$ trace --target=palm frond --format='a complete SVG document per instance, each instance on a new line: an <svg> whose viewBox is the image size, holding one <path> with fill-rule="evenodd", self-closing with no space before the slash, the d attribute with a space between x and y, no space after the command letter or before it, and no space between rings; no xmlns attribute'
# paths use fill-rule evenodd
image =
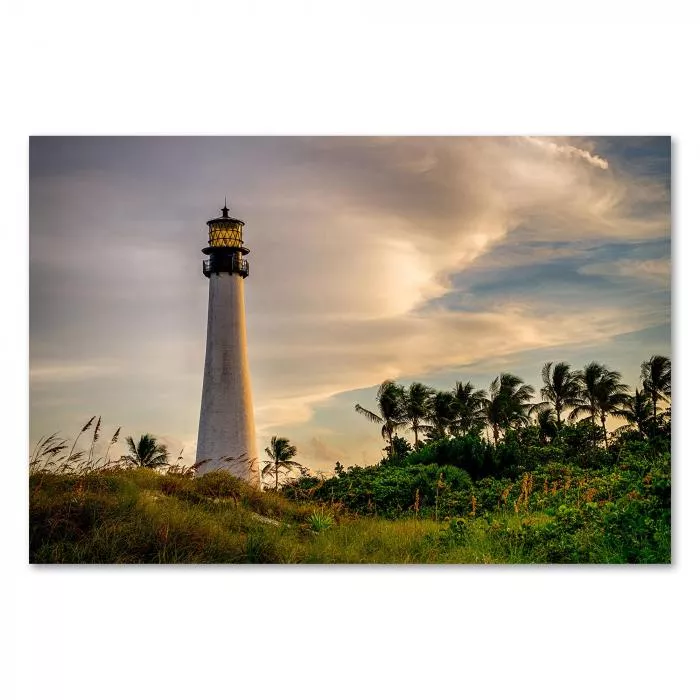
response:
<svg viewBox="0 0 700 700"><path fill-rule="evenodd" d="M362 407L361 405L357 404L355 406L355 411L369 420L374 423L381 423L383 422L382 418L371 411Z"/></svg>

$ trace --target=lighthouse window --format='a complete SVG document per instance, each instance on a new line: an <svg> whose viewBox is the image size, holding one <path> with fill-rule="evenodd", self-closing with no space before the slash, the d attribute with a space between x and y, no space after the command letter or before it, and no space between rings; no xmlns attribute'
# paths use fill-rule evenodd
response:
<svg viewBox="0 0 700 700"><path fill-rule="evenodd" d="M240 224L232 226L225 224L211 224L210 229L210 245L222 247L229 246L243 246L242 233L242 227Z"/></svg>

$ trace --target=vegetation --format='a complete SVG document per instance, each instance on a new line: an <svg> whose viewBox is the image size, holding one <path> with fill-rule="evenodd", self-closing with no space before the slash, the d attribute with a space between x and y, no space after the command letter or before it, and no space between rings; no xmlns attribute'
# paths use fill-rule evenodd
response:
<svg viewBox="0 0 700 700"><path fill-rule="evenodd" d="M527 425L529 412L532 407L531 400L534 393L533 386L525 385L520 377L507 373L502 373L490 384L488 397L484 399L484 406L487 420L492 430L495 444L498 444L500 434L514 427Z"/></svg>
<svg viewBox="0 0 700 700"><path fill-rule="evenodd" d="M103 457L93 455L101 420L97 421L89 449L76 451L78 439L94 425L95 416L83 428L69 451L66 442L54 435L40 441L30 460L30 562L107 562L490 563L669 563L671 559L671 474L670 361L656 355L642 365L641 386L631 395L617 372L595 362L576 372L564 362L543 367L542 402L534 403L535 389L510 373L499 373L486 392L459 381L451 393L414 383L407 389L390 380L379 386L377 414L357 405L358 412L381 426L387 454L376 466L346 468L337 462L332 476L314 475L293 460L297 451L288 438L272 437L264 469L276 478L268 491L257 491L223 471L196 476L196 466L156 465L136 457L159 454L155 438L144 434L138 444L127 438L128 454L110 461L109 452L120 434L117 429ZM623 420L626 424L609 434L609 416ZM299 476L288 478L295 465ZM406 430L411 442L397 433Z"/></svg>
<svg viewBox="0 0 700 700"><path fill-rule="evenodd" d="M608 436L606 426L606 418L610 415L619 415L628 398L629 387L621 383L621 376L619 372L610 370L606 366L593 362L588 365L577 375L580 383L579 393L573 400L574 408L569 416L573 421L583 415L588 417L594 425L596 420L600 418L606 449L608 445Z"/></svg>
<svg viewBox="0 0 700 700"><path fill-rule="evenodd" d="M553 362L546 362L543 368L542 375L543 386L541 390L541 396L544 401L543 408L553 410L556 415L556 422L557 430L561 429L562 423L562 412L566 409L575 407L580 391L579 374L571 372L570 364L562 361L553 366Z"/></svg>
<svg viewBox="0 0 700 700"><path fill-rule="evenodd" d="M379 409L378 415L356 403L355 410L372 422L381 424L382 437L387 440L390 452L393 448L393 437L397 429L408 424L409 420L406 413L406 397L403 388L393 381L387 380L380 385L376 398Z"/></svg>
<svg viewBox="0 0 700 700"><path fill-rule="evenodd" d="M442 439L446 437L451 427L455 422L456 416L454 397L451 392L443 391L437 391L432 394L429 406L429 411L428 418L430 425L427 431L427 437L431 440Z"/></svg>
<svg viewBox="0 0 700 700"><path fill-rule="evenodd" d="M147 434L143 434L136 445L131 436L127 437L126 441L129 448L129 454L124 458L127 463L136 467L140 467L153 469L159 467L167 465L169 457L167 449L163 444L159 444L154 436Z"/></svg>
<svg viewBox="0 0 700 700"><path fill-rule="evenodd" d="M407 392L403 398L404 402L403 409L405 413L407 422L414 435L414 447L417 448L419 440L418 433L429 430L429 426L425 425L429 415L432 397L434 392L428 386L414 381L410 386Z"/></svg>
<svg viewBox="0 0 700 700"><path fill-rule="evenodd" d="M473 432L480 433L486 426L485 410L486 393L482 390L478 390L469 382L464 383L457 381L453 394L454 414L454 420L450 428L451 434L455 436L463 436Z"/></svg>
<svg viewBox="0 0 700 700"><path fill-rule="evenodd" d="M669 359L658 355L653 355L650 360L642 363L642 370L641 377L644 391L651 401L653 409L653 416L652 431L654 431L657 419L657 408L659 401L665 400L670 402L671 394L671 363Z"/></svg>
<svg viewBox="0 0 700 700"><path fill-rule="evenodd" d="M273 436L271 439L270 446L264 449L269 459L264 462L265 465L262 470L262 475L266 476L270 474L274 474L274 489L278 491L279 483L279 475L281 470L286 474L290 472L293 467L301 467L299 463L291 459L297 455L297 448L291 444L288 438Z"/></svg>

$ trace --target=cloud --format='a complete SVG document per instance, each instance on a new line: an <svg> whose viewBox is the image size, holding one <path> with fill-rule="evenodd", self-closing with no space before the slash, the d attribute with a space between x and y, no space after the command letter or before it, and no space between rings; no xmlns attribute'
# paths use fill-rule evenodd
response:
<svg viewBox="0 0 700 700"><path fill-rule="evenodd" d="M33 363L30 369L30 382L38 384L45 383L85 381L115 375L120 369L119 364L97 361L93 364L84 364L80 363L70 364L66 363L60 364L37 364Z"/></svg>
<svg viewBox="0 0 700 700"><path fill-rule="evenodd" d="M572 158L580 158L586 161L590 164L603 170L606 170L610 167L608 161L601 157L593 154L584 149L567 144L563 144L552 141L534 137L523 137L530 143L551 153Z"/></svg>
<svg viewBox="0 0 700 700"><path fill-rule="evenodd" d="M315 406L335 395L349 390L375 385L388 378L423 375L453 367L467 366L488 359L495 360L528 350L575 344L579 346L591 345L619 334L637 330L654 321L648 316L631 314L624 309L606 308L558 311L546 310L540 305L520 303L480 312L457 312L441 309L425 315L413 314L387 321L369 321L363 324L314 326L310 323L299 330L298 341L285 346L285 363L279 365L271 354L261 364L258 376L266 379L255 384L261 429L305 423L312 417ZM258 348L253 348L251 354L256 356Z"/></svg>
<svg viewBox="0 0 700 700"><path fill-rule="evenodd" d="M309 458L315 462L319 462L331 464L344 458L343 452L333 447L318 437L314 435L309 442L305 450L303 445L301 450L306 452Z"/></svg>
<svg viewBox="0 0 700 700"><path fill-rule="evenodd" d="M294 173L295 187L312 194L314 205L306 212L298 200L291 206L283 228L275 232L275 255L264 263L273 278L290 280L285 290L288 302L310 312L380 317L402 314L448 292L450 276L465 269L512 237L512 243L539 241L554 242L627 240L661 237L668 232L667 194L658 183L637 177L631 181L619 168L603 170L595 156L575 145L558 143L544 149L542 139L380 139L324 138L304 141L304 167ZM636 209L653 203L659 210L652 216L637 216ZM274 180L274 189L284 191L290 187L288 180ZM560 153L577 153L578 157L562 157ZM278 289L272 284L265 300Z"/></svg>
<svg viewBox="0 0 700 700"><path fill-rule="evenodd" d="M498 270L525 267L587 256L591 249L591 244L584 241L576 242L569 242L565 245L548 244L540 244L529 242L514 242L506 239L502 245L495 246L487 253L474 262L470 269L477 270ZM518 234L514 234L516 238Z"/></svg>
<svg viewBox="0 0 700 700"><path fill-rule="evenodd" d="M659 258L657 259L640 260L628 259L594 263L582 266L579 270L582 274L612 277L627 277L639 279L647 283L651 283L670 288L671 278L671 262L669 258Z"/></svg>

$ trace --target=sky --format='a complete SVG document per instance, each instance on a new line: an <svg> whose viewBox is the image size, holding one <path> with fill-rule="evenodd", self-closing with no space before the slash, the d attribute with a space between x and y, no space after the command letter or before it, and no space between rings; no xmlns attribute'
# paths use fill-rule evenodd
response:
<svg viewBox="0 0 700 700"><path fill-rule="evenodd" d="M511 371L539 389L542 364L567 360L575 369L595 360L618 370L632 387L638 385L640 364L654 354L671 355L671 140L659 137L162 137L31 137L30 142L30 443L53 431L72 438L93 414L101 415L106 439L120 426L122 436L151 432L187 461L194 461L206 333L207 281L201 271L207 219L218 216L226 196L231 215L244 220L251 272L245 283L249 354L260 455L273 434L288 437L298 448L298 460L315 471L330 471L337 460L346 465L376 463L383 445L378 428L353 411L357 402L372 410L378 383L388 378L450 389L458 379L485 388L500 371Z"/></svg>

